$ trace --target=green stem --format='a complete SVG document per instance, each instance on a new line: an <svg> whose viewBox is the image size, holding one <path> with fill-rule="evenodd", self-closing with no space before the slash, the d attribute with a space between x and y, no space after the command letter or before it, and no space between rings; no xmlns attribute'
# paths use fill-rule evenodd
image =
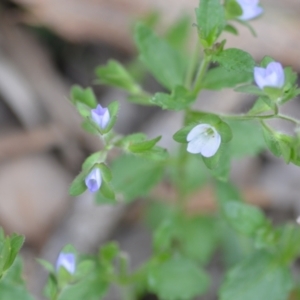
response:
<svg viewBox="0 0 300 300"><path fill-rule="evenodd" d="M183 179L184 181L185 175L185 168L186 162L188 155L185 144L181 144L179 151L178 163L177 174L177 197L176 202L177 206L180 211L184 210L184 206L186 197L183 185L182 184Z"/></svg>
<svg viewBox="0 0 300 300"><path fill-rule="evenodd" d="M221 115L221 117L223 117L227 119L238 120L248 120L257 119L261 120L274 118L278 117L274 114L270 114L272 115L255 116L243 115Z"/></svg>
<svg viewBox="0 0 300 300"><path fill-rule="evenodd" d="M187 88L191 88L193 78L195 71L196 66L200 51L200 44L197 40L197 44L196 44L194 53L190 61L187 72L186 76L185 85Z"/></svg>
<svg viewBox="0 0 300 300"><path fill-rule="evenodd" d="M278 115L279 111L278 105L276 103L274 109L274 114L277 115Z"/></svg>
<svg viewBox="0 0 300 300"><path fill-rule="evenodd" d="M202 85L203 77L204 77L207 70L207 68L210 62L210 58L211 57L204 55L203 59L199 68L198 73L196 77L196 78L193 91L193 95L197 96L200 91L202 87Z"/></svg>
<svg viewBox="0 0 300 300"><path fill-rule="evenodd" d="M275 116L275 118L283 119L284 120L289 121L297 125L300 125L300 121L292 117L282 114L277 114L279 115Z"/></svg>

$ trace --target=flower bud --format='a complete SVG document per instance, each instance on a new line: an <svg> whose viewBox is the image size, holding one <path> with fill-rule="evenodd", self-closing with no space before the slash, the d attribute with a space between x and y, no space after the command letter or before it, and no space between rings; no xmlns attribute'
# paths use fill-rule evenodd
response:
<svg viewBox="0 0 300 300"><path fill-rule="evenodd" d="M93 120L100 128L105 129L108 124L110 120L110 114L108 108L103 108L99 103L96 108L91 110L91 116Z"/></svg>
<svg viewBox="0 0 300 300"><path fill-rule="evenodd" d="M101 186L102 181L100 169L96 167L89 173L85 179L85 183L89 191L93 193L97 191L98 191Z"/></svg>
<svg viewBox="0 0 300 300"><path fill-rule="evenodd" d="M266 68L259 67L255 67L254 70L254 79L259 88L262 89L267 86L269 87L282 88L285 82L285 77L283 68L281 64L277 62L270 62L267 66Z"/></svg>
<svg viewBox="0 0 300 300"><path fill-rule="evenodd" d="M70 274L74 274L75 273L76 265L76 258L74 253L67 253L61 252L58 257L56 264L56 271L58 272L61 267L65 268Z"/></svg>
<svg viewBox="0 0 300 300"><path fill-rule="evenodd" d="M217 132L215 128L208 124L201 124L196 126L191 130L187 136L188 146L187 151L194 154L199 153L205 157L211 157L215 155L220 146L221 142L221 135Z"/></svg>
<svg viewBox="0 0 300 300"><path fill-rule="evenodd" d="M255 18L263 13L263 8L258 5L259 1L260 0L236 0L240 6L242 10L242 15L237 18L244 21L246 21Z"/></svg>

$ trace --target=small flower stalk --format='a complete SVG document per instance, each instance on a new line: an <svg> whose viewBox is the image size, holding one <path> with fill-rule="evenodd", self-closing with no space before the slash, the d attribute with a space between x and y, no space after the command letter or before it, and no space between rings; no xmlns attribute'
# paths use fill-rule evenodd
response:
<svg viewBox="0 0 300 300"><path fill-rule="evenodd" d="M259 88L262 89L265 87L269 87L282 88L285 82L285 79L284 70L281 64L277 62L270 62L267 66L266 68L259 67L255 67L254 70L254 79Z"/></svg>
<svg viewBox="0 0 300 300"><path fill-rule="evenodd" d="M236 0L240 6L242 10L242 15L237 18L243 21L247 21L255 18L259 16L263 13L263 9L260 5L259 7L259 0Z"/></svg>
<svg viewBox="0 0 300 300"><path fill-rule="evenodd" d="M94 193L100 189L102 181L100 169L96 167L89 173L85 179L85 183L87 187L88 190L92 193Z"/></svg>
<svg viewBox="0 0 300 300"><path fill-rule="evenodd" d="M110 120L110 114L108 108L102 107L99 103L96 108L91 110L91 116L93 120L101 129L105 129L107 126Z"/></svg>
<svg viewBox="0 0 300 300"><path fill-rule="evenodd" d="M73 274L75 273L76 265L76 258L74 253L67 253L61 252L58 257L56 264L56 271L59 272L59 270L62 266L68 273Z"/></svg>
<svg viewBox="0 0 300 300"><path fill-rule="evenodd" d="M211 157L215 155L219 148L221 143L221 136L214 127L208 124L199 124L192 129L187 136L188 145L186 150L190 153L195 154L199 153L205 157Z"/></svg>

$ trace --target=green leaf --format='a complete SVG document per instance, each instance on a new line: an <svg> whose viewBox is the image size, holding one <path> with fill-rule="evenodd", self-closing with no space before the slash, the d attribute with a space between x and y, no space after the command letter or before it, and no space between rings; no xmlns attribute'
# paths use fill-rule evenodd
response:
<svg viewBox="0 0 300 300"><path fill-rule="evenodd" d="M174 207L166 203L162 200L154 200L148 203L147 204L147 208L144 215L146 223L150 228L153 231L158 228L158 226L164 222L165 220L173 218L175 211Z"/></svg>
<svg viewBox="0 0 300 300"><path fill-rule="evenodd" d="M217 153L217 155L219 151L220 154L218 162L216 166L212 168L212 175L217 179L223 181L227 181L230 173L231 162L230 147L229 147L225 144L221 144L220 148L219 149ZM205 161L207 167L207 160L206 162Z"/></svg>
<svg viewBox="0 0 300 300"><path fill-rule="evenodd" d="M4 268L4 270L6 270L11 267L11 266L15 260L17 255L22 247L24 243L25 239L25 237L21 235L18 235L14 233L14 234L11 235L9 239L10 239L10 253L9 258L6 262Z"/></svg>
<svg viewBox="0 0 300 300"><path fill-rule="evenodd" d="M9 237L4 237L2 241L0 241L0 254L1 258L0 263L0 279L2 275L6 270L7 268L7 263L10 259L11 252L10 239Z"/></svg>
<svg viewBox="0 0 300 300"><path fill-rule="evenodd" d="M163 253L171 250L173 246L172 244L176 237L177 230L176 226L176 222L174 216L170 216L173 218L163 220L163 221L155 230L153 236L153 243L154 253L158 253L162 252Z"/></svg>
<svg viewBox="0 0 300 300"><path fill-rule="evenodd" d="M99 205L100 203L105 204L103 203L115 204L116 202L115 198L115 194L113 190L113 189L110 184L104 181L103 181L100 188L100 192L103 197L97 196L96 197L96 201ZM109 199L109 203L107 200L105 199Z"/></svg>
<svg viewBox="0 0 300 300"><path fill-rule="evenodd" d="M176 300L191 299L196 296L204 294L207 290L209 285L209 279L204 271L196 266L194 262L182 257L172 258L150 269L148 276L148 280L149 290L157 295L160 299L169 300Z"/></svg>
<svg viewBox="0 0 300 300"><path fill-rule="evenodd" d="M232 131L230 127L227 123L221 121L217 124L216 124L215 128L220 135L221 135L221 139L222 143L228 143L232 138Z"/></svg>
<svg viewBox="0 0 300 300"><path fill-rule="evenodd" d="M278 264L276 258L271 254L264 251L259 251L232 268L227 274L219 294L221 300L243 299L244 300L266 300L264 299L280 300L287 299L290 292L293 286L293 281L289 269L286 267Z"/></svg>
<svg viewBox="0 0 300 300"><path fill-rule="evenodd" d="M285 84L283 88L283 93L282 98L278 102L279 104L283 104L299 95L300 94L300 90L296 88L298 87L296 83L297 79L297 75L293 70L291 67L286 67L285 69L284 67L285 79Z"/></svg>
<svg viewBox="0 0 300 300"><path fill-rule="evenodd" d="M136 104L138 104L146 106L153 106L153 103L151 103L151 95L146 95L141 94L137 95L131 95L126 99L130 102Z"/></svg>
<svg viewBox="0 0 300 300"><path fill-rule="evenodd" d="M70 188L69 189L69 194L72 196L78 196L85 192L87 188L85 183L85 179L88 174L88 170L84 170L78 175L77 175L71 184Z"/></svg>
<svg viewBox="0 0 300 300"><path fill-rule="evenodd" d="M204 157L202 156L203 161L207 168L211 170L218 168L220 165L224 163L224 162L221 158L223 152L226 151L226 146L223 145L225 144L221 144L221 145L216 153L216 154L211 157Z"/></svg>
<svg viewBox="0 0 300 300"><path fill-rule="evenodd" d="M297 81L297 77L298 79L297 73L293 71L294 70L290 67L285 67L284 69L285 79L285 84L286 82L285 86L287 84L294 85Z"/></svg>
<svg viewBox="0 0 300 300"><path fill-rule="evenodd" d="M234 26L230 24L226 24L225 28L224 26L224 31L226 31L235 35L238 35L238 30Z"/></svg>
<svg viewBox="0 0 300 300"><path fill-rule="evenodd" d="M300 251L300 232L299 225L297 224L285 224L277 228L276 232L278 236L276 243L276 249L278 252L278 259L287 265L291 264L293 260L297 259L299 255Z"/></svg>
<svg viewBox="0 0 300 300"><path fill-rule="evenodd" d="M186 15L184 15L178 19L175 24L170 27L167 31L165 35L165 37L168 43L174 48L179 50L180 51L186 48L187 42L188 39L191 31L190 31L192 23L190 16Z"/></svg>
<svg viewBox="0 0 300 300"><path fill-rule="evenodd" d="M264 124L262 128L263 128L263 132L266 144L267 144L268 148L274 155L279 157L281 154L281 150L277 139L273 130L269 127Z"/></svg>
<svg viewBox="0 0 300 300"><path fill-rule="evenodd" d="M248 29L255 38L257 36L255 31L253 27L251 26L249 22L238 19L236 19L234 20L241 24L247 28L248 28Z"/></svg>
<svg viewBox="0 0 300 300"><path fill-rule="evenodd" d="M6 272L4 276L0 281L0 293L1 299L9 300L12 299L32 300L34 299L29 293L26 288L24 281L22 278L22 263L20 258L18 257L14 262L11 268Z"/></svg>
<svg viewBox="0 0 300 300"><path fill-rule="evenodd" d="M118 146L128 148L130 144L137 143L144 141L147 137L144 133L135 133L126 136L121 139L116 143L117 145Z"/></svg>
<svg viewBox="0 0 300 300"><path fill-rule="evenodd" d="M102 276L101 271L95 268L95 270L78 282L67 286L63 289L59 295L58 300L83 300L81 299L97 300L101 299L107 294L109 286L108 280L105 280Z"/></svg>
<svg viewBox="0 0 300 300"><path fill-rule="evenodd" d="M83 260L81 260L77 263L75 275L74 273L73 277L74 282L75 281L82 280L83 278L91 273L95 267L95 261L89 258Z"/></svg>
<svg viewBox="0 0 300 300"><path fill-rule="evenodd" d="M269 98L263 97L259 97L256 101L253 106L249 111L247 114L249 115L253 115L253 116L261 114L269 111L272 110L272 107L268 104L269 102L265 100Z"/></svg>
<svg viewBox="0 0 300 300"><path fill-rule="evenodd" d="M55 298L57 295L58 291L57 280L54 274L50 274L46 283L43 290L43 295L48 299L55 299Z"/></svg>
<svg viewBox="0 0 300 300"><path fill-rule="evenodd" d="M190 93L187 89L182 86L176 86L174 90L173 90L171 94L161 93L157 93L152 97L150 101L154 104L159 106L163 108L163 109L176 110L182 110L186 108L192 103L195 101L195 96Z"/></svg>
<svg viewBox="0 0 300 300"><path fill-rule="evenodd" d="M100 151L92 154L86 158L82 165L82 170L86 170L86 169L90 170L96 163L100 163L105 161L106 157L106 153L102 151Z"/></svg>
<svg viewBox="0 0 300 300"><path fill-rule="evenodd" d="M277 138L279 142L279 146L284 160L287 164L291 161L293 153L292 154L292 150L294 145L294 138L291 136L279 133L277 133Z"/></svg>
<svg viewBox="0 0 300 300"><path fill-rule="evenodd" d="M110 115L110 120L108 124L105 129L98 128L103 132L103 134L107 133L112 129L115 124L117 120L117 116L119 108L119 103L118 101L114 101L109 104L107 108L108 108Z"/></svg>
<svg viewBox="0 0 300 300"><path fill-rule="evenodd" d="M44 267L44 269L50 273L55 273L55 270L52 264L49 262L45 260L41 259L36 259L38 263Z"/></svg>
<svg viewBox="0 0 300 300"><path fill-rule="evenodd" d="M152 149L155 145L161 138L161 136L160 136L153 139L130 144L128 148L131 152L135 153L144 152L144 151Z"/></svg>
<svg viewBox="0 0 300 300"><path fill-rule="evenodd" d="M210 113L199 111L193 111L191 110L187 112L186 117L185 124L190 125L188 124L194 123L198 125L198 124L205 123L215 127L217 124L221 122L221 120L219 116L212 113Z"/></svg>
<svg viewBox="0 0 300 300"><path fill-rule="evenodd" d="M87 132L91 134L98 135L100 133L98 128L94 122L89 118L84 120L83 121L81 125L82 128Z"/></svg>
<svg viewBox="0 0 300 300"><path fill-rule="evenodd" d="M224 50L219 53L218 54L213 56L213 61L217 62L222 66L229 71L238 72L249 72L253 75L254 65L255 67L255 62L251 55L248 53L242 50L235 48L230 48L225 50Z"/></svg>
<svg viewBox="0 0 300 300"><path fill-rule="evenodd" d="M274 62L274 59L269 56L264 56L262 60L261 59L260 67L266 68L269 64L269 63Z"/></svg>
<svg viewBox="0 0 300 300"><path fill-rule="evenodd" d="M120 251L119 246L116 242L109 242L105 244L100 248L99 255L100 260L105 262L112 263L114 259L115 258L116 258Z"/></svg>
<svg viewBox="0 0 300 300"><path fill-rule="evenodd" d="M77 85L73 85L71 89L71 99L74 104L75 104L78 102L82 103L91 108L95 108L97 105L97 100L92 89L91 88L87 88L85 89Z"/></svg>
<svg viewBox="0 0 300 300"><path fill-rule="evenodd" d="M99 257L102 262L102 260L108 262L110 262L111 263L115 257L119 254L120 250L119 245L115 242L111 242L104 244L100 249L99 253Z"/></svg>
<svg viewBox="0 0 300 300"><path fill-rule="evenodd" d="M235 201L229 201L223 204L222 210L225 217L231 226L236 230L243 234L250 236L254 236L260 228L270 226L261 210L254 206L253 206Z"/></svg>
<svg viewBox="0 0 300 300"><path fill-rule="evenodd" d="M187 63L178 52L169 45L165 40L161 39L152 32L151 29L142 24L138 24L135 29L135 41L138 49L140 53L140 57L143 62L147 67L152 74L162 85L170 90L176 87L175 86L184 84L184 80L186 69Z"/></svg>
<svg viewBox="0 0 300 300"><path fill-rule="evenodd" d="M231 184L227 182L228 183L217 181L216 184L216 189L218 204L222 207L228 202L236 201L241 202L241 196L237 189Z"/></svg>
<svg viewBox="0 0 300 300"><path fill-rule="evenodd" d="M113 177L111 182L113 190L118 194L122 194L126 202L130 202L139 196L143 196L148 193L153 186L158 183L163 173L163 168L161 163L151 160L130 155L123 155L118 158L112 162L111 166L111 170Z"/></svg>
<svg viewBox="0 0 300 300"><path fill-rule="evenodd" d="M245 156L251 156L255 155L265 149L266 145L264 139L262 129L259 123L251 120L231 120L227 119L226 121L230 127L232 131L232 135L233 137L229 145L230 149L231 156L239 158Z"/></svg>
<svg viewBox="0 0 300 300"><path fill-rule="evenodd" d="M105 182L110 182L112 179L112 175L111 171L107 165L103 163L99 163L101 164L97 164L96 167L97 167L101 170L101 174L102 178Z"/></svg>
<svg viewBox="0 0 300 300"><path fill-rule="evenodd" d="M201 155L187 155L184 166L179 166L180 162L175 165L171 164L169 168L170 178L174 186L178 187L178 188L184 195L188 195L192 193L197 189L203 186L207 181L209 177L209 172L205 166L202 159ZM181 180L184 176L185 180ZM179 167L181 171L179 173Z"/></svg>
<svg viewBox="0 0 300 300"><path fill-rule="evenodd" d="M102 66L97 68L95 72L98 78L102 84L104 84L120 88L128 91L129 93L134 94L138 94L142 91L140 87L134 80L124 67L118 62L114 60L109 60L106 66Z"/></svg>
<svg viewBox="0 0 300 300"><path fill-rule="evenodd" d="M107 108L108 108L110 115L111 118L115 116L117 116L119 108L119 103L118 101L114 101L110 103Z"/></svg>
<svg viewBox="0 0 300 300"><path fill-rule="evenodd" d="M269 87L267 86L263 88L264 93L268 96L271 100L276 101L282 97L282 91L283 93L282 89L273 87Z"/></svg>
<svg viewBox="0 0 300 300"><path fill-rule="evenodd" d="M255 249L253 239L241 234L233 229L224 219L219 224L219 233L221 236L221 243L222 259L227 269L235 265L243 260L253 253Z"/></svg>
<svg viewBox="0 0 300 300"><path fill-rule="evenodd" d="M263 91L256 86L252 85L244 85L239 87L238 87L234 89L237 92L246 93L248 94L252 94L260 96L264 96L265 95Z"/></svg>
<svg viewBox="0 0 300 300"><path fill-rule="evenodd" d="M202 264L207 264L210 260L215 250L218 245L218 234L216 225L216 221L211 217L201 216L196 217L182 219L178 226L178 232L179 230L178 238L180 242L180 247L182 254L186 257L196 261Z"/></svg>
<svg viewBox="0 0 300 300"><path fill-rule="evenodd" d="M227 0L229 1L225 1L225 7L226 15L227 19L233 19L238 17L242 15L243 12L241 7L237 2L236 0Z"/></svg>
<svg viewBox="0 0 300 300"><path fill-rule="evenodd" d="M221 4L219 0L200 0L199 6L196 10L197 23L199 27L200 35L201 40L204 40L208 47L212 45L220 35L222 31L225 26L225 17L224 8Z"/></svg>
<svg viewBox="0 0 300 300"><path fill-rule="evenodd" d="M85 118L90 116L91 114L91 108L85 104L84 104L80 102L76 102L76 106L77 110L82 117Z"/></svg>
<svg viewBox="0 0 300 300"><path fill-rule="evenodd" d="M168 157L168 153L166 149L158 146L154 146L153 148L141 152L135 153L137 155L144 158L155 161L165 161Z"/></svg>
<svg viewBox="0 0 300 300"><path fill-rule="evenodd" d="M230 71L227 69L221 66L222 67L217 67L209 70L206 74L203 81L202 85L204 89L213 90L220 90L224 88L232 88L239 84L248 82L252 82L253 76L251 73L243 71L242 72Z"/></svg>
<svg viewBox="0 0 300 300"><path fill-rule="evenodd" d="M178 131L173 135L173 139L179 143L187 143L187 136L192 129L199 124L195 123L184 127Z"/></svg>

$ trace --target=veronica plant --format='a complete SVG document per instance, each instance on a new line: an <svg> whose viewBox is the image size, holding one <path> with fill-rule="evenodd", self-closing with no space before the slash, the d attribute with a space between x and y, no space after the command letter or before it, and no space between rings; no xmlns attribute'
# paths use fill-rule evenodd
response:
<svg viewBox="0 0 300 300"><path fill-rule="evenodd" d="M240 194L229 180L231 161L244 156L257 155L268 148L275 156L281 157L288 163L300 165L300 151L299 120L281 113L281 106L295 98L300 92L296 83L297 77L294 71L266 55L258 64L250 54L240 49L227 47L226 42L221 36L224 31L238 34L237 24L245 25L254 33L248 21L263 15L263 9L257 0L201 0L196 10L196 27L188 18L181 19L161 37L156 34L152 27L140 22L135 26L134 39L139 55L139 70L150 73L164 89L152 94L143 88L141 71L138 76L116 61L112 60L96 69L97 82L122 89L128 93L128 101L138 105L157 106L162 109L183 113L184 120L180 130L169 133L179 145L178 155L169 155L167 151L158 145L161 136L148 138L142 131L123 136L114 131L118 110L118 102L112 102L105 108L103 103L99 104L91 88L73 87L71 91L71 101L83 119L82 127L102 140L103 147L85 159L81 171L71 184L70 195L76 196L86 192L94 193L96 204L107 204L128 203L139 197L147 198L153 187L166 181L174 187L177 197L172 205L156 200L153 193L146 215L147 223L153 231L153 254L138 270L130 270L128 256L114 243L108 243L102 246L96 256L78 254L70 245L59 254L55 269L49 262L39 261L50 272L45 291L46 297L51 300L103 299L113 284L119 286L123 299L143 299L144 294L151 293L163 300L188 300L208 293L211 280L206 268L217 248L221 249L224 268L224 279L216 293L220 300L244 299L266 300L300 299L297 279L293 277L290 268L299 255L300 247L300 231L295 224L274 225L259 208L244 203ZM235 91L253 95L257 99L249 111L242 114L229 114L195 109L194 105L203 90L219 90L232 87ZM190 217L185 208L191 194L209 181L214 188L218 203L218 212L209 215L197 214ZM281 119L294 125L293 133L288 134L273 129L268 122L272 119ZM197 36L197 44L192 55L185 47L189 31ZM108 160L109 153L116 148L122 155L112 161Z"/></svg>
<svg viewBox="0 0 300 300"><path fill-rule="evenodd" d="M79 195L87 190L95 194L96 204L108 203L129 202L141 196L146 196L154 186L164 179L173 183L178 195L177 204L171 206L161 202L152 201L146 216L153 231L153 256L140 268L130 273L128 266L128 259L114 243L103 247L90 272L95 275L93 283L86 283L90 288L88 293L79 282L68 287L73 299L77 299L75 291L81 291L81 297L88 295L98 300L107 293L109 285L116 284L122 289L125 299L139 299L146 293L153 293L160 299L193 299L208 292L210 280L205 268L217 247L221 247L226 267L224 280L218 292L220 300L245 299L288 299L296 285L288 267L298 255L300 248L300 230L294 225L273 226L260 209L244 203L236 188L228 182L231 161L239 157L257 154L267 148L277 156L282 156L287 163L300 164L299 149L299 121L280 112L281 105L295 98L300 92L296 84L296 76L290 67L284 67L267 55L258 65L249 53L239 49L226 47L226 41L220 37L223 31L238 33L235 23L243 24L252 29L247 21L262 15L264 10L256 0L226 0L223 4L218 0L202 0L196 11L197 27L187 26L192 24L181 20L163 38L156 35L152 28L140 22L135 27L134 37L143 69L151 73L165 91L152 94L144 90L138 78L119 63L112 60L96 69L98 82L128 91L128 101L139 105L158 106L165 110L180 111L184 113L184 122L180 130L169 134L181 145L178 155L170 157L166 150L157 145L161 137L147 138L144 133L133 133L127 136L122 136L113 130L118 111L118 102L111 102L106 109L97 103L91 88L72 87L71 100L83 118L83 128L101 138L104 147L89 156L82 165L82 171L75 179L70 188L71 195ZM196 110L193 106L202 90L219 90L225 88L233 88L237 91L254 95L258 98L247 113L234 115ZM191 193L212 178L215 187L220 211L217 215L198 215L191 217L186 214L185 205ZM293 136L277 131L268 124L269 119L282 119L295 125ZM185 48L187 30L194 30L198 37L198 45L191 56ZM111 163L107 161L109 153L114 147L125 153ZM59 300L70 299L59 295ZM249 247L243 246L246 238Z"/></svg>

